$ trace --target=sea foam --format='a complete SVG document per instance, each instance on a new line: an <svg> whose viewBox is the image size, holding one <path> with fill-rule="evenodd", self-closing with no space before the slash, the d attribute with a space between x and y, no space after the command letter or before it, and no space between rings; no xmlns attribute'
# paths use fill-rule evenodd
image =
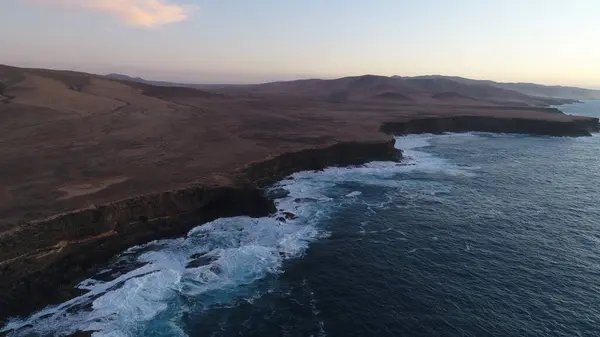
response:
<svg viewBox="0 0 600 337"><path fill-rule="evenodd" d="M281 272L285 260L301 257L313 241L327 236L327 218L339 202L353 202L361 197L361 192L353 190L341 194L332 192L338 184L355 181L365 184L392 185L396 183L398 174L411 171L440 172L452 175L473 175L472 170L458 167L443 159L419 150L430 145L431 134L397 138L396 147L403 150L405 158L402 162L375 162L353 168L331 168L318 172L300 172L272 186L273 190L283 188L291 192L286 197L275 200L279 213L263 218L236 217L219 219L194 228L183 238L153 241L147 244L133 247L122 253L115 263L109 266L96 277L84 281L79 286L85 294L58 305L49 307L26 318L12 319L0 332L6 332L10 336L63 336L79 331L96 331L92 336L147 336L151 327L153 336L186 336L180 320L183 311L209 310L212 306L229 304L234 298L249 296L244 287L268 275L276 275ZM284 211L296 214L297 219L285 220Z"/></svg>

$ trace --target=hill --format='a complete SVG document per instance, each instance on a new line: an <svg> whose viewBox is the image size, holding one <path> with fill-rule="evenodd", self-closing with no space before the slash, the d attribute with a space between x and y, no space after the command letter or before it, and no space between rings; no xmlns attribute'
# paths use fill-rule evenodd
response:
<svg viewBox="0 0 600 337"><path fill-rule="evenodd" d="M412 78L389 77L373 75L364 75L329 80L319 79L312 79L278 82L222 88L222 90L238 94L284 95L330 101L334 96L336 101L361 101L373 99L384 99L402 101L417 104L440 104L440 100L432 99L432 95L443 93L455 93L455 104L471 104L473 99L482 100L487 104L498 105L529 106L546 106L573 102L573 100L530 96L520 92L477 82L469 83L442 77ZM458 97L465 98L458 101Z"/></svg>
<svg viewBox="0 0 600 337"><path fill-rule="evenodd" d="M507 116L527 112L526 105L546 105L551 101L531 97L517 92L484 85L470 85L447 79L404 79L367 75L328 80L314 79L202 90L177 85L159 86L150 81L113 74L109 77L77 72L0 66L0 142L0 185L6 187L6 193L0 193L0 226L21 219L31 219L80 206L167 188L192 181L211 180L216 171L221 176L230 176L232 170L271 153L342 140L379 138L378 127L391 116L438 115L464 113L493 113ZM340 129L339 122L347 126Z"/></svg>
<svg viewBox="0 0 600 337"><path fill-rule="evenodd" d="M200 84L182 83L166 81L147 80L141 77L134 77L123 74L115 73L111 73L109 74L103 75L108 78L120 81L124 81L133 82L151 85L167 87L187 87L201 89L213 89L227 87L236 85L222 84Z"/></svg>
<svg viewBox="0 0 600 337"><path fill-rule="evenodd" d="M422 76L412 77L410 78L423 79L447 79L458 82L467 84L484 85L491 86L503 89L516 91L526 95L549 98L557 98L579 100L595 100L600 99L600 90L582 88L565 86L549 86L531 83L505 83L486 80L476 80L467 78L452 76L431 75L429 76ZM407 77L393 76L396 78L405 78Z"/></svg>
<svg viewBox="0 0 600 337"><path fill-rule="evenodd" d="M451 102L458 101L467 101L465 100L477 101L476 99L453 92L442 92L444 93L440 93L432 95L432 98L439 100Z"/></svg>
<svg viewBox="0 0 600 337"><path fill-rule="evenodd" d="M367 98L383 99L407 102L437 104L427 98L442 93L453 92L460 96L468 98L487 100L491 103L542 106L569 103L575 100L600 99L600 90L596 90L561 86L547 86L530 83L502 83L486 80L475 80L461 77L436 75L412 77L367 75L327 80L321 79L312 79L274 82L261 84L241 85L231 85L191 84L163 81L153 81L121 74L112 74L104 75L112 79L160 86L181 87L188 87L202 89L231 91L237 94L247 93L256 94L280 94L298 96L310 96L315 99L321 99L334 102L369 99ZM468 104L469 99L455 102Z"/></svg>

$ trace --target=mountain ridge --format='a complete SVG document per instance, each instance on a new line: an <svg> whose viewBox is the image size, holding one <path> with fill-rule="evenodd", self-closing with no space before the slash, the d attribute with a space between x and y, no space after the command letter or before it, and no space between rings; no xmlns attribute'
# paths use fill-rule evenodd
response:
<svg viewBox="0 0 600 337"><path fill-rule="evenodd" d="M577 100L600 99L600 89L581 88L581 87L557 85L545 85L529 82L500 82L489 80L478 80L457 76L435 75L428 75L409 77L394 75L393 78L423 78L428 79L441 78L445 78L460 82L474 84L476 83L489 85L505 89L514 90L526 94L540 97L573 99Z"/></svg>
<svg viewBox="0 0 600 337"><path fill-rule="evenodd" d="M383 76L370 74L329 79L314 78L251 84L222 85L200 84L191 84L163 81L154 81L122 74L113 73L104 76L112 79L136 82L151 85L232 91L237 94L244 93L250 93L300 95L309 95L313 97L330 101L334 101L371 98L376 99L398 97L403 97L402 101L420 103L435 103L435 99L431 101L431 96L443 93L455 93L455 97L461 97L477 99L490 99L494 102L508 101L518 105L544 106L571 103L577 100L594 99L600 99L600 90L594 90L582 88L558 86L547 86L530 83L501 83L488 80L475 80L454 76L431 75L410 77L396 76ZM411 95L421 96L419 98L407 97ZM469 99L465 99L463 103L468 104ZM429 93L427 98L425 93Z"/></svg>
<svg viewBox="0 0 600 337"><path fill-rule="evenodd" d="M473 105L475 100L483 100L492 105L533 106L546 106L566 104L577 102L572 99L532 96L518 91L476 82L468 83L443 77L407 78L369 75L343 77L335 79L305 79L290 81L282 81L222 88L223 90L238 94L244 94L285 95L297 97L308 97L312 99L330 101L360 101L376 99L381 99L382 93L386 97L405 97L404 101L414 104L440 104L440 100L432 96L443 93L453 93L456 99L455 104Z"/></svg>

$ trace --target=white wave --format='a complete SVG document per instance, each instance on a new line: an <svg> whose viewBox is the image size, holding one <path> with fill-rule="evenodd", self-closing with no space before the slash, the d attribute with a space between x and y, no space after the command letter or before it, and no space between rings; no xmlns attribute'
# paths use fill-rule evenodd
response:
<svg viewBox="0 0 600 337"><path fill-rule="evenodd" d="M367 185L374 185L396 187L398 183L398 179L394 179L398 174L414 172L436 173L455 176L473 176L477 168L458 166L445 159L417 149L428 147L433 137L478 137L474 134L426 135L412 135L396 138L396 148L401 149L404 157L401 162L371 162L358 167L331 167L319 172L310 171L300 172L292 175L291 180L303 183L289 186L300 195L304 189L309 190L331 188L343 182L356 182Z"/></svg>
<svg viewBox="0 0 600 337"><path fill-rule="evenodd" d="M359 227L359 232L361 235L370 234L384 233L391 232L395 232L401 235L405 234L401 232L396 230L392 227L388 227L384 229L368 230L364 228L368 226L370 227L370 223L369 221L365 221L361 223Z"/></svg>
<svg viewBox="0 0 600 337"><path fill-rule="evenodd" d="M479 136L473 133L466 133L462 134L434 135L424 134L426 135L411 135L404 137L397 138L396 143L396 147L402 149L405 158L409 160L409 164L403 171L416 171L430 173L442 173L455 176L474 176L473 171L478 168L466 167L461 167L453 164L448 160L423 151L415 150L431 146L430 142L434 137L439 141L464 142Z"/></svg>
<svg viewBox="0 0 600 337"><path fill-rule="evenodd" d="M174 316L164 322L167 335L182 335L181 329L171 322L181 308L170 309L179 297L191 298L252 283L270 273L279 273L285 259L302 256L310 242L327 234L315 226L324 210L314 205L330 201L320 193L323 185L289 181L278 185L290 188L290 196L276 201L277 207L283 210L271 217L254 219L246 217L222 218L192 229L185 238L156 241L129 249L122 256L143 265L109 281L92 279L82 282L79 287L89 292L57 306L49 307L25 319L12 320L1 331L13 336L43 335L60 336L83 330L97 331L92 336L136 336L145 334L142 328L160 315ZM299 218L283 223L278 220L284 212L294 212ZM314 202L307 203L295 202L296 198L314 198ZM187 265L200 259L199 265ZM115 269L103 272L119 272Z"/></svg>
<svg viewBox="0 0 600 337"><path fill-rule="evenodd" d="M431 134L397 138L396 146L404 151L406 159L401 162L373 162L356 168L329 168L319 172L300 172L274 185L273 188L285 188L291 193L275 202L279 212L271 217L254 219L247 217L222 218L192 229L185 238L160 240L131 248L122 254L120 262L103 271L104 275L114 274L114 278L106 281L97 278L84 281L78 286L88 293L58 305L49 307L24 319L13 319L0 331L12 336L44 335L61 336L84 330L95 330L94 337L145 336L145 326L158 324L167 336L186 336L178 323L184 306L180 302L182 298L193 299L206 309L215 304L225 304L235 296L235 290L273 273L280 273L284 260L302 256L311 242L327 235L325 219L339 203L361 201L361 191L339 194L332 192L340 183L355 182L369 184L395 186L398 174L415 171L434 172L451 175L473 175L469 168L459 167L442 158L417 150L430 146ZM280 220L286 216L285 212L290 212L298 217L293 220ZM228 293L227 297L210 296L211 293Z"/></svg>

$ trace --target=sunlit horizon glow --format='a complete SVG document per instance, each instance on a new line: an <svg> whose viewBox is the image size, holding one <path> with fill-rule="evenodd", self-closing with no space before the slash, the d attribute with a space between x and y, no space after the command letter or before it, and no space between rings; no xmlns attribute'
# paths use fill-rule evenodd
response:
<svg viewBox="0 0 600 337"><path fill-rule="evenodd" d="M4 27L0 32L0 63L22 66L70 69L104 74L114 72L151 79L197 83L251 83L304 78L331 78L368 74L391 76L445 75L509 82L530 82L551 85L570 85L584 87L600 87L600 31L597 20L600 4L598 0L532 0L528 2L517 0L456 0L425 0L418 2L398 0L347 0L287 2L268 0L253 3L228 0L214 1L186 0L8 0L0 14Z"/></svg>

